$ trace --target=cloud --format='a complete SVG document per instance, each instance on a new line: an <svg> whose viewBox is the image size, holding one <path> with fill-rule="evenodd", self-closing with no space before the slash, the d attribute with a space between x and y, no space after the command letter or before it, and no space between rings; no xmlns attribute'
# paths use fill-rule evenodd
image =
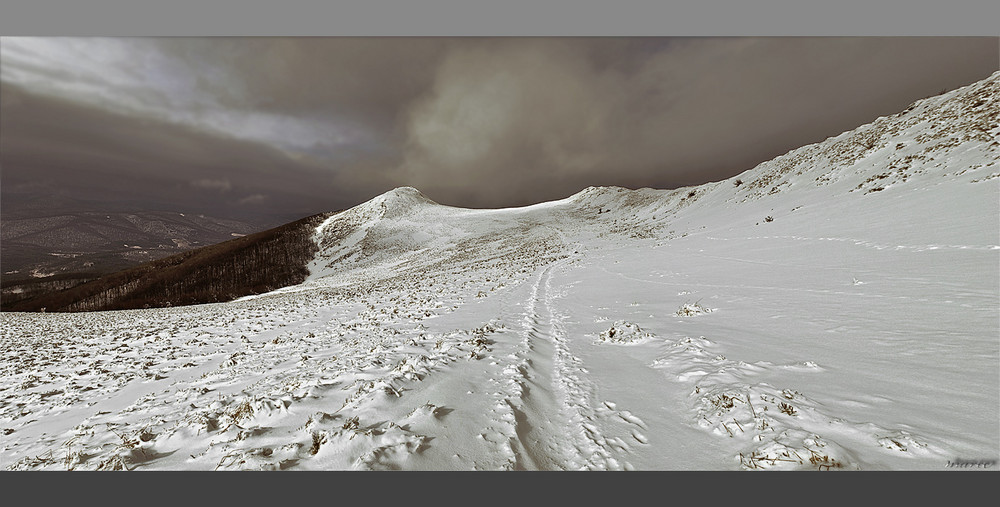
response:
<svg viewBox="0 0 1000 507"><path fill-rule="evenodd" d="M205 213L217 216L244 217L247 209L232 200L213 198L204 192L223 193L236 191L269 196L268 206L257 211L274 216L301 216L344 207L355 202L359 183L345 184L337 167L306 155L294 156L268 145L208 134L182 125L112 112L64 99L34 94L4 82L0 87L0 125L3 167L1 188L5 199L13 192L43 196L61 195L111 206L121 206L126 203L133 208Z"/></svg>
<svg viewBox="0 0 1000 507"><path fill-rule="evenodd" d="M672 188L726 178L796 147L831 136L899 110L918 97L987 77L997 58L996 39L888 38L696 38L623 40L525 39L486 40L450 50L435 74L432 88L408 108L404 161L394 178L425 190L434 199L490 206L521 204L562 197L594 183Z"/></svg>
<svg viewBox="0 0 1000 507"><path fill-rule="evenodd" d="M478 207L514 206L563 197L589 185L673 188L726 178L789 150L898 111L917 98L980 80L997 68L997 38L607 38L46 38L4 38L0 50L0 79L2 86L3 191L26 188L27 181L49 181L51 188L97 199L141 200L161 208L200 207L223 213L247 213L250 209L283 214L341 209L399 185L413 185L444 204ZM263 206L242 206L235 195L267 195ZM207 192L227 193L228 199L206 199Z"/></svg>
<svg viewBox="0 0 1000 507"><path fill-rule="evenodd" d="M286 149L301 150L323 145L330 152L371 147L382 130L391 130L396 107L418 89L420 70L425 69L440 43L432 39L408 43L378 39L300 38L61 38L5 37L0 49L3 81L26 89L123 114L174 123L220 135L273 144ZM405 80L393 75L399 72L406 74Z"/></svg>
<svg viewBox="0 0 1000 507"><path fill-rule="evenodd" d="M590 170L596 161L592 143L607 136L614 100L606 91L613 78L597 73L582 54L560 44L523 42L501 46L454 50L438 72L433 92L412 109L409 126L412 154L439 167L453 177L477 171L473 166L487 158L503 159L506 148L518 148L536 151L539 158L553 163L554 168Z"/></svg>
<svg viewBox="0 0 1000 507"><path fill-rule="evenodd" d="M261 194L253 194L242 198L237 201L240 205L253 204L259 204L264 202L268 199L265 195Z"/></svg>

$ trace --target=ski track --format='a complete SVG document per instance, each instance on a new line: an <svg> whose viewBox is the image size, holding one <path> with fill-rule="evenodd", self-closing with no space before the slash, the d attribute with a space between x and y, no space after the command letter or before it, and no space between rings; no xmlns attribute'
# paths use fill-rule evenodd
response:
<svg viewBox="0 0 1000 507"><path fill-rule="evenodd" d="M984 251L1000 249L1000 245L965 245L943 244L905 245L895 245L851 238L831 237L814 237L783 235L777 236L758 236L739 238L737 241L787 239L798 241L820 242L824 241L848 243L876 250L900 250L918 252L941 250L963 250ZM706 237L706 239L718 241L732 241L728 238Z"/></svg>
<svg viewBox="0 0 1000 507"><path fill-rule="evenodd" d="M228 303L159 309L69 314L0 314L0 467L10 470L396 470L400 469L625 470L642 467L701 466L716 469L932 469L958 457L996 458L996 361L997 241L996 174L1000 72L985 81L915 103L906 111L782 155L727 181L673 190L589 188L567 199L503 210L470 210L438 205L410 187L399 188L330 217L314 233L319 250L304 284ZM715 289L720 312L679 299L694 289ZM794 322L824 331L821 339L800 340L772 322ZM873 364L886 370L860 376L852 364ZM748 362L724 356L750 352L771 360ZM782 305L781 314L761 318L760 305ZM810 207L789 220L774 209L799 210L806 201ZM643 368L635 379L622 377L622 366ZM878 241L856 238L870 224ZM677 423L691 441L678 442ZM573 292L577 282L591 292Z"/></svg>
<svg viewBox="0 0 1000 507"><path fill-rule="evenodd" d="M579 358L572 354L563 322L565 316L558 313L556 303L560 296L559 288L553 286L553 273L574 260L571 256L543 268L534 278L523 306L521 338L518 349L507 357L507 365L501 370L505 379L497 382L504 386L495 404L495 419L503 422L504 439L498 443L498 452L510 457L502 468L514 470L627 470L634 467L621 457L630 450L631 444L602 436L601 425L622 423L639 428L643 427L642 420L627 411L619 411L613 402L607 401L594 407L594 387L585 379L587 372ZM638 429L634 433L637 443L646 444L645 438ZM565 234L556 230L565 242Z"/></svg>
<svg viewBox="0 0 1000 507"><path fill-rule="evenodd" d="M525 283L529 297L516 307L503 302L513 293L503 292L499 318L472 329L442 329L422 322L463 307L463 296L441 297L464 285L463 293L497 289L477 271L459 271L443 290L434 291L411 285L369 292L363 303L336 288L303 299L287 292L228 304L202 306L203 323L187 321L183 310L122 311L118 326L101 329L101 322L87 320L99 314L62 314L52 320L83 335L79 341L45 343L52 352L41 356L29 338L6 353L39 364L39 374L19 375L22 404L0 406L0 414L9 429L3 438L4 466L9 469L103 470L149 468L209 470L228 469L408 469L441 438L452 407L408 396L420 383L435 384L440 373L469 361L482 361L490 377L483 383L496 386L492 413L480 436L495 449L486 459L472 459L471 468L524 470L632 469L625 457L633 445L643 445L646 439L637 428L634 443L604 437L601 430L609 425L643 426L639 418L607 401L594 406L594 387L585 380L586 370L572 352L556 303L561 294L552 274L576 259L560 253L569 248L562 230L547 228L563 245L547 249L557 257L535 258L536 270L518 282L514 272L504 276L512 290ZM102 396L83 406L78 404L81 393L96 389ZM513 350L498 356L508 339L517 336ZM503 321L521 322L518 331L504 329ZM102 368L111 357L118 357L114 371ZM69 380L74 371L86 386ZM505 457L498 467L495 456Z"/></svg>

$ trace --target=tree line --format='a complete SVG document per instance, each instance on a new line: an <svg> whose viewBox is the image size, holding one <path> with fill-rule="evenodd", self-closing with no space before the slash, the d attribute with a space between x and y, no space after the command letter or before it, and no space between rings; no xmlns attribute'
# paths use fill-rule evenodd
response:
<svg viewBox="0 0 1000 507"><path fill-rule="evenodd" d="M318 248L312 237L316 227L330 214L321 214L304 218L279 227L171 256L115 273L68 289L39 296L5 307L4 311L92 311L163 307L227 301L243 296L265 292L304 281L308 273L307 265L313 258Z"/></svg>

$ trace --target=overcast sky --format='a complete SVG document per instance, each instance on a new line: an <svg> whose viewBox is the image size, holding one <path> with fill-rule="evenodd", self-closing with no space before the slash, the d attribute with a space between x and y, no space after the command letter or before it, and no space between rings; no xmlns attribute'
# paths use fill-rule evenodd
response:
<svg viewBox="0 0 1000 507"><path fill-rule="evenodd" d="M442 204L472 207L516 206L565 197L590 185L672 188L725 179L801 145L816 142L905 108L913 100L984 79L1000 67L1000 39L994 37L848 38L4 38L0 39L0 144L4 213L28 195L45 195L157 209L209 213L222 217L292 217L349 207L397 186L411 185Z"/></svg>

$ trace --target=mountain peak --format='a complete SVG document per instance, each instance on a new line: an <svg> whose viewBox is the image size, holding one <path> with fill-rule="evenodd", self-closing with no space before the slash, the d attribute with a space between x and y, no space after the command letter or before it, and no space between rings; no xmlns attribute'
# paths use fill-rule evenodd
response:
<svg viewBox="0 0 1000 507"><path fill-rule="evenodd" d="M401 186L381 194L381 197L413 197L430 200L416 188L409 186Z"/></svg>
<svg viewBox="0 0 1000 507"><path fill-rule="evenodd" d="M376 197L366 203L365 207L373 207L379 211L382 217L389 217L398 216L410 213L417 208L429 206L437 206L438 204L427 197L415 188L407 186L395 188Z"/></svg>
<svg viewBox="0 0 1000 507"><path fill-rule="evenodd" d="M376 202L393 203L407 203L438 204L427 197L416 188L408 186L404 186L395 188L376 197L371 200Z"/></svg>

